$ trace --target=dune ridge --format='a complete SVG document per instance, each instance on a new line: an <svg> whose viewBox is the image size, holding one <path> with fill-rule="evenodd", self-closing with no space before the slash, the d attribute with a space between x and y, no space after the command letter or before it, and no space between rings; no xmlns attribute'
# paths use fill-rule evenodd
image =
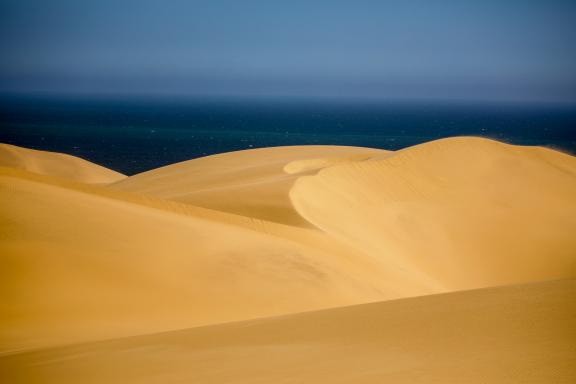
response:
<svg viewBox="0 0 576 384"><path fill-rule="evenodd" d="M11 382L77 382L88 376L95 382L134 382L167 383L188 380L210 383L293 382L462 382L570 382L574 375L567 362L572 355L566 343L576 338L566 319L575 313L572 304L576 264L576 158L547 148L514 146L482 138L460 137L434 141L392 152L359 147L309 146L262 148L199 158L128 177L71 156L0 146L0 363Z"/></svg>
<svg viewBox="0 0 576 384"><path fill-rule="evenodd" d="M171 165L139 174L117 182L111 188L162 198L189 204L291 225L309 227L310 223L302 218L294 209L288 195L290 188L305 164L312 170L337 163L374 156L386 156L390 152L378 149L355 147L333 146L291 146L253 149L208 156ZM315 166L311 165L310 161L316 161Z"/></svg>
<svg viewBox="0 0 576 384"><path fill-rule="evenodd" d="M386 262L417 270L449 289L466 289L495 285L574 277L576 241L576 158L544 148L515 146L479 138L450 138L403 149L384 159L345 163L321 170L318 174L299 178L290 192L294 207L301 215L331 236L378 258L387 257Z"/></svg>
<svg viewBox="0 0 576 384"><path fill-rule="evenodd" d="M125 175L77 157L59 153L35 150L7 144L0 144L0 166L20 169L35 173L68 179L80 182L95 184L106 184L116 182L125 178Z"/></svg>

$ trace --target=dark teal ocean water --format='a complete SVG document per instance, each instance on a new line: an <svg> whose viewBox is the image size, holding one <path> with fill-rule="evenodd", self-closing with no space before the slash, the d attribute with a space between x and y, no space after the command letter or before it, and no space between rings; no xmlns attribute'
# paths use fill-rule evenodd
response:
<svg viewBox="0 0 576 384"><path fill-rule="evenodd" d="M0 98L0 142L76 155L127 174L133 174L176 162L211 154L251 148L287 145L326 144L376 147L393 150L444 137L468 135L481 136L517 144L547 146L576 154L576 107L572 105L550 105L446 103L322 102L203 100L103 99L5 96Z"/></svg>

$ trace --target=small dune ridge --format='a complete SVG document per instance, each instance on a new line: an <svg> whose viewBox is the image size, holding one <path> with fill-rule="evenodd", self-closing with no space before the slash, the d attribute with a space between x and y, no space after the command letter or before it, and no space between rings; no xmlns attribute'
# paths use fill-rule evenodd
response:
<svg viewBox="0 0 576 384"><path fill-rule="evenodd" d="M289 191L302 169L302 164L314 164L316 170L319 166L317 158L331 159L323 162L322 167L332 162L376 156L386 156L390 151L368 148L337 146L318 146L298 146L263 148L225 153L182 162L142 173L120 181L110 187L120 190L139 193L226 212L259 218L264 220L302 227L311 227L310 223L299 215L294 209L289 197Z"/></svg>
<svg viewBox="0 0 576 384"><path fill-rule="evenodd" d="M356 154L358 155L353 155L341 157L334 157L314 159L298 160L293 161L289 163L284 166L284 172L291 174L300 174L308 172L315 171L338 164L349 162L358 161L370 160L371 156L360 154Z"/></svg>
<svg viewBox="0 0 576 384"><path fill-rule="evenodd" d="M29 149L7 144L0 144L0 166L20 169L35 173L73 180L80 182L94 184L106 184L116 182L125 178L123 174L98 165L77 157L59 153Z"/></svg>
<svg viewBox="0 0 576 384"><path fill-rule="evenodd" d="M517 383L572 383L576 375L569 362L576 358L570 346L576 343L574 327L576 260L576 157L550 149L511 145L483 138L457 137L428 142L393 152L379 149L336 146L299 146L252 149L193 159L128 177L73 156L0 145L0 380L12 383L103 383L253 383L257 382L342 383Z"/></svg>

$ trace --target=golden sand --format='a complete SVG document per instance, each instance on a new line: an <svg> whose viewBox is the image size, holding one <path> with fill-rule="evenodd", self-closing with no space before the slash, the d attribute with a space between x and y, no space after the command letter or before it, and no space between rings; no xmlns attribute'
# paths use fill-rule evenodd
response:
<svg viewBox="0 0 576 384"><path fill-rule="evenodd" d="M175 164L139 174L116 183L112 188L139 193L194 205L286 224L309 227L310 223L295 212L289 197L289 190L302 171L320 169L331 164L386 155L389 151L367 148L331 146L292 146L255 149L214 155Z"/></svg>
<svg viewBox="0 0 576 384"><path fill-rule="evenodd" d="M85 183L106 184L121 180L126 177L119 173L79 158L65 154L29 149L6 144L0 144L0 166L25 170L35 173L69 179Z"/></svg>
<svg viewBox="0 0 576 384"><path fill-rule="evenodd" d="M367 383L438 383L541 383L570 384L575 381L576 337L576 281L557 281L543 283L476 290L384 302L178 331L27 352L6 356L0 360L0 367L9 383L73 383L86 382L118 384L143 383Z"/></svg>
<svg viewBox="0 0 576 384"><path fill-rule="evenodd" d="M513 146L481 138L450 138L391 152L367 148L327 146L278 147L234 152L187 161L129 177L71 156L0 145L0 378L9 383L180 383L568 383L576 379L570 361L574 357L574 282L576 272L576 158L546 148Z"/></svg>

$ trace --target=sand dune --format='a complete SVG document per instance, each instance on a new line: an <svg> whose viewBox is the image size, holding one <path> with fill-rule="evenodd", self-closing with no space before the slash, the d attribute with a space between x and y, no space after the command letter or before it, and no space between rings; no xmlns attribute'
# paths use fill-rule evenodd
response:
<svg viewBox="0 0 576 384"><path fill-rule="evenodd" d="M118 181L126 177L119 173L77 157L59 153L49 152L29 149L7 144L0 144L0 166L20 169L35 173L69 179L80 182L98 184L106 184Z"/></svg>
<svg viewBox="0 0 576 384"><path fill-rule="evenodd" d="M576 382L575 351L576 335L576 281L558 281L469 291L355 306L289 316L228 324L10 355L0 358L0 369L8 383L74 383L85 382L113 384L146 383L311 383L420 383L424 384L467 383L544 383L567 384Z"/></svg>
<svg viewBox="0 0 576 384"><path fill-rule="evenodd" d="M91 187L35 175L21 171L0 168L0 198L5 204L2 208L0 253L2 290L7 297L0 304L2 349L27 348L136 334L309 310L435 292L431 288L403 276L392 269L387 271L373 264L371 260L319 235L313 231L253 220L200 208L117 192L101 187Z"/></svg>
<svg viewBox="0 0 576 384"><path fill-rule="evenodd" d="M300 226L311 226L308 222L295 212L289 199L288 192L299 173L320 168L341 162L345 162L377 156L387 156L388 151L368 148L336 146L292 146L248 150L209 156L172 165L133 176L116 183L113 188L157 197L271 221Z"/></svg>
<svg viewBox="0 0 576 384"><path fill-rule="evenodd" d="M420 273L423 279L428 279L450 290L562 278L576 277L576 158L544 148L514 146L479 138L451 138L428 143L402 150L385 159L346 163L321 170L318 174L299 178L291 192L292 201L300 214L332 237L343 241L390 265Z"/></svg>
<svg viewBox="0 0 576 384"><path fill-rule="evenodd" d="M576 278L576 157L539 147L518 147L480 138L453 138L431 142L394 152L363 148L324 146L268 148L204 157L127 178L78 158L0 145L0 351L9 383L82 382L88 376L95 382L172 382L229 383L284 382L329 383L568 382L575 377L569 364L567 316L573 316L574 282L557 282L428 296L474 288ZM162 332L193 327L187 331L52 349L69 344ZM322 309L315 313L273 318L277 316ZM415 296L425 297L395 301L388 300Z"/></svg>

